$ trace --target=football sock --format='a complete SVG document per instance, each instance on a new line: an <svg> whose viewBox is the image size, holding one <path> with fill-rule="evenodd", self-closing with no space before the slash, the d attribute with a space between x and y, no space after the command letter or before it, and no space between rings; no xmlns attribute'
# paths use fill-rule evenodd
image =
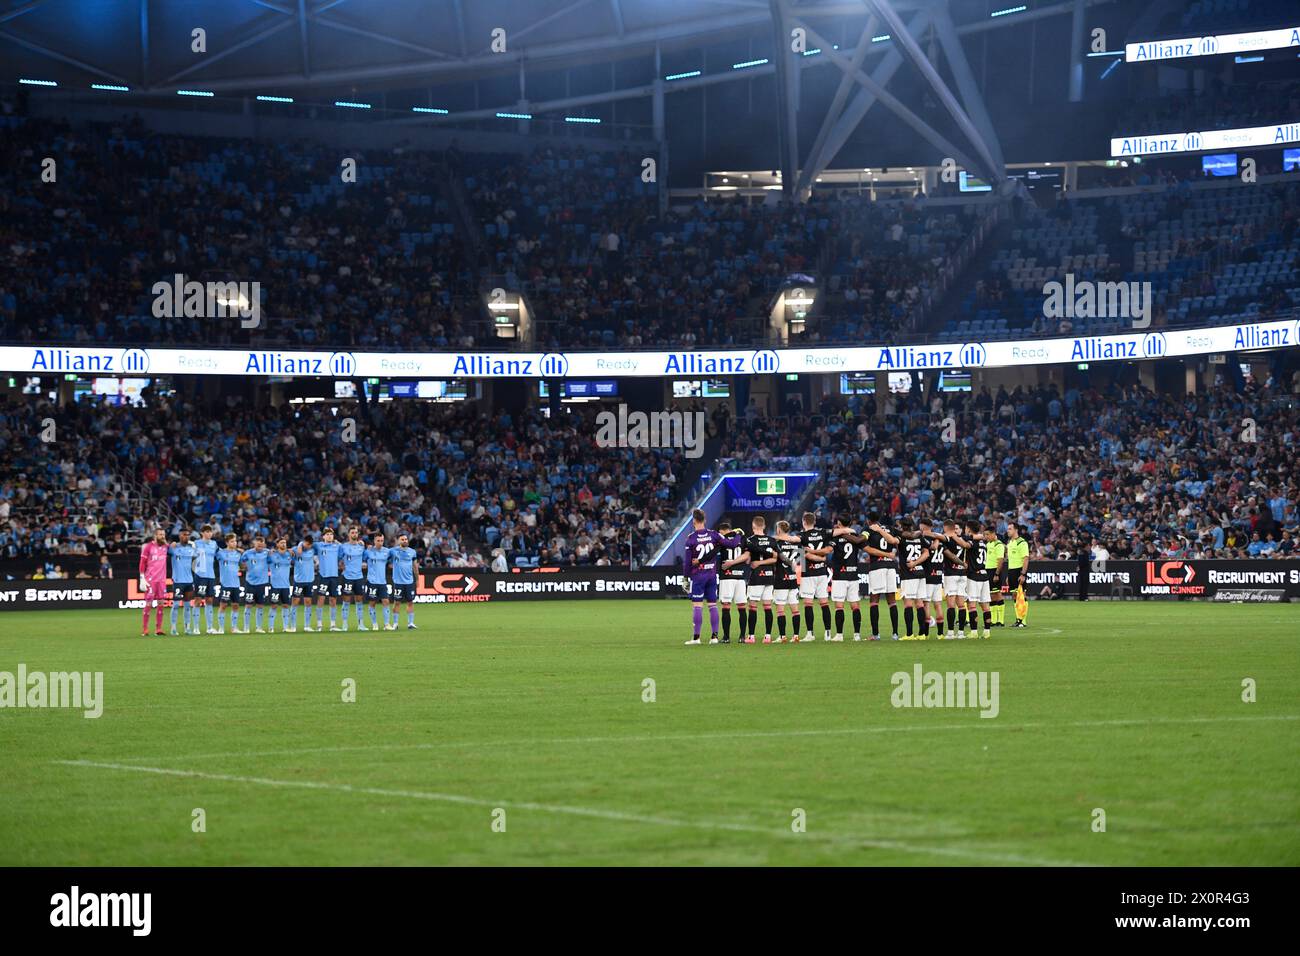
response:
<svg viewBox="0 0 1300 956"><path fill-rule="evenodd" d="M899 617L897 604L889 604L889 612L891 623L891 627L892 633L897 634Z"/></svg>
<svg viewBox="0 0 1300 956"><path fill-rule="evenodd" d="M730 638L731 622L731 612L730 608L724 606L721 610L721 615L722 633L725 638Z"/></svg>
<svg viewBox="0 0 1300 956"><path fill-rule="evenodd" d="M843 630L844 612L842 608L837 608L834 615L835 625L835 634L842 634Z"/></svg>
<svg viewBox="0 0 1300 956"><path fill-rule="evenodd" d="M853 634L861 634L861 624L862 616L860 606L851 609L852 622L853 626Z"/></svg>
<svg viewBox="0 0 1300 956"><path fill-rule="evenodd" d="M950 632L956 630L956 618L957 612L955 607L947 607L947 628Z"/></svg>
<svg viewBox="0 0 1300 956"><path fill-rule="evenodd" d="M871 604L869 615L872 635L878 635L879 631L879 604Z"/></svg>
<svg viewBox="0 0 1300 956"><path fill-rule="evenodd" d="M812 603L804 606L804 612L805 632L809 634L813 633L814 621L814 612Z"/></svg>
<svg viewBox="0 0 1300 956"><path fill-rule="evenodd" d="M748 611L747 626L747 634L752 637L756 635L757 628L758 614L757 608L750 608Z"/></svg>
<svg viewBox="0 0 1300 956"><path fill-rule="evenodd" d="M924 609L920 609L918 613L918 622L919 634L922 636L928 636L929 630L929 618L928 614Z"/></svg>
<svg viewBox="0 0 1300 956"><path fill-rule="evenodd" d="M770 608L765 608L764 611L765 631L765 635L770 635L772 631L773 615L773 610Z"/></svg>
<svg viewBox="0 0 1300 956"><path fill-rule="evenodd" d="M716 604L709 605L709 615L711 634L716 636L718 632L719 616L719 610ZM408 623L413 623L414 617L412 612L408 612Z"/></svg>
<svg viewBox="0 0 1300 956"><path fill-rule="evenodd" d="M904 619L906 636L913 637L913 609L910 605L904 608Z"/></svg>
<svg viewBox="0 0 1300 956"><path fill-rule="evenodd" d="M831 627L831 609L829 603L821 605L823 627L825 631L830 631Z"/></svg>
<svg viewBox="0 0 1300 956"><path fill-rule="evenodd" d="M692 618L693 624L693 635L695 639L699 638L703 615L701 606L697 604L693 606Z"/></svg>
<svg viewBox="0 0 1300 956"><path fill-rule="evenodd" d="M173 602L170 612L170 630L176 630L179 607L177 603Z"/></svg>
<svg viewBox="0 0 1300 956"><path fill-rule="evenodd" d="M786 635L786 616L783 614L777 616L777 627L779 635L783 639Z"/></svg>
<svg viewBox="0 0 1300 956"><path fill-rule="evenodd" d="M204 609L206 622L206 629L210 632L213 628L214 611L212 605L209 603L204 605Z"/></svg>
<svg viewBox="0 0 1300 956"><path fill-rule="evenodd" d="M992 617L990 611L984 611L983 616L983 621L984 629L986 632L990 630L992 625Z"/></svg>

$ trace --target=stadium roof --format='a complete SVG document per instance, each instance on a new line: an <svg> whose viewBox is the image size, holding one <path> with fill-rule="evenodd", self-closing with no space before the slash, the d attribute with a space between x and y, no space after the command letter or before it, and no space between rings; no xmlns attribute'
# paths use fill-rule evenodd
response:
<svg viewBox="0 0 1300 956"><path fill-rule="evenodd" d="M819 29L867 18L871 6L864 0L221 0L0 0L0 51L12 70L62 82L115 83L139 90L162 89L182 83L222 92L265 86L284 91L308 87L410 85L442 78L454 80L514 69L521 61L556 66L606 60L731 36L759 34L770 43L776 8L816 21ZM991 26L1047 11L1014 7L1021 16L990 22L989 3L971 0L891 0L893 9L902 14L924 7L947 6L958 26L979 22ZM191 30L206 30L206 54L191 50ZM493 30L504 30L505 52L492 50Z"/></svg>

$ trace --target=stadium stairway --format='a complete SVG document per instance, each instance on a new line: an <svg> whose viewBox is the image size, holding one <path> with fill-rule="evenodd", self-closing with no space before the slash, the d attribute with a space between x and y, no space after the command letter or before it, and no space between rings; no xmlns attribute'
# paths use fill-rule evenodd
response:
<svg viewBox="0 0 1300 956"><path fill-rule="evenodd" d="M938 303L928 311L926 320L917 332L931 338L960 317L959 308L977 280L988 272L997 253L1009 240L1018 223L1008 215L989 232L979 250L971 257L962 270L954 279Z"/></svg>

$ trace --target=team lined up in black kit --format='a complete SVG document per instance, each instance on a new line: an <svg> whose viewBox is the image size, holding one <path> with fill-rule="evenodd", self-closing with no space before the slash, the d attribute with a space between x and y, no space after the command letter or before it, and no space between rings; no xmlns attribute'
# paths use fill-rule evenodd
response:
<svg viewBox="0 0 1300 956"><path fill-rule="evenodd" d="M864 593L869 605L870 640L880 640L880 600L885 599L893 640L926 640L934 629L937 639L987 638L993 626L1003 626L1004 594L1020 588L1024 559L1013 569L1007 569L1008 548L991 525L979 519L953 521L900 519L892 528L873 512L865 529L854 528L845 517L837 517L830 528L818 524L816 514L804 513L798 534L782 519L769 535L765 516L754 516L749 537L723 521L715 531L706 529L704 512L696 510L693 530L687 537L686 568L693 609L694 632L687 645L699 644L705 603L713 630L709 643L731 643L732 608L738 611L738 643L756 644L760 606L764 615L763 644L772 644L775 617L778 643L787 641L787 610L791 643L814 641L815 604L820 604L824 641L843 642L846 604L851 614L853 641L861 640L861 601ZM1014 524L1006 530L1013 549L1022 541ZM900 636L898 601L902 600L904 629ZM1016 627L1024 627L1023 614L1018 614ZM800 604L804 620L800 639Z"/></svg>

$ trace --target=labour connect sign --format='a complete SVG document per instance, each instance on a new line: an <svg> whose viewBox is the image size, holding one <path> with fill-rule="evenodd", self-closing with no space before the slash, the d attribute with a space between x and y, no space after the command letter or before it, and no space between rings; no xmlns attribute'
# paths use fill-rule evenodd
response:
<svg viewBox="0 0 1300 956"><path fill-rule="evenodd" d="M0 371L32 375L69 374L130 377L183 374L267 377L475 379L492 378L556 379L679 378L802 373L876 372L990 368L1100 361L1136 361L1297 346L1300 326L1293 320L1245 325L1098 336L907 346L878 346L812 349L543 353L390 353L161 349L109 349L46 347L0 347Z"/></svg>

